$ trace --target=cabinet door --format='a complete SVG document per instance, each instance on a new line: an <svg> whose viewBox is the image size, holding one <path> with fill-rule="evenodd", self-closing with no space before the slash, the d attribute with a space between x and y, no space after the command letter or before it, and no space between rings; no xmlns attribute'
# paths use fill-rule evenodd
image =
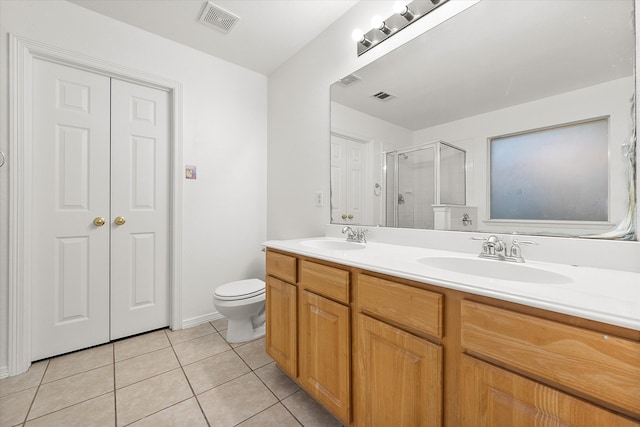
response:
<svg viewBox="0 0 640 427"><path fill-rule="evenodd" d="M360 426L442 426L442 351L441 347L396 328L359 313L358 317L357 368L355 390L357 398L356 424Z"/></svg>
<svg viewBox="0 0 640 427"><path fill-rule="evenodd" d="M470 425L492 427L510 426L519 427L571 426L576 427L609 426L625 427L630 426L639 426L640 424L536 382L465 355L462 357L462 391L461 402L463 425Z"/></svg>
<svg viewBox="0 0 640 427"><path fill-rule="evenodd" d="M322 403L344 422L350 424L350 365L349 308L343 305L303 290L301 294L300 327L300 345L299 349L300 359L300 380L302 384L309 393Z"/></svg>
<svg viewBox="0 0 640 427"><path fill-rule="evenodd" d="M297 287L268 275L266 281L266 351L284 371L295 378L297 373Z"/></svg>

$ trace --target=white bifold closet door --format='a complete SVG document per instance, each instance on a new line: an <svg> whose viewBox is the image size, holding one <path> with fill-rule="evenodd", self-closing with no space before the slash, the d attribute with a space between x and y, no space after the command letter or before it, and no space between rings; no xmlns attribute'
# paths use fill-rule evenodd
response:
<svg viewBox="0 0 640 427"><path fill-rule="evenodd" d="M31 177L32 208L30 245L33 249L31 254L32 312L32 361L107 342L111 340L169 325L169 237L168 233L169 183L169 141L168 92L41 60L35 59L33 65L33 87Z"/></svg>

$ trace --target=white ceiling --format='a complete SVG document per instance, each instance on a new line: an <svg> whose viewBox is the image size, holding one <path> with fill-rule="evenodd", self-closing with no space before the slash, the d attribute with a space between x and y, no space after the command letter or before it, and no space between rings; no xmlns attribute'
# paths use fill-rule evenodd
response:
<svg viewBox="0 0 640 427"><path fill-rule="evenodd" d="M238 23L226 34L196 22L206 2L202 0L68 0L74 3L101 14L129 24L265 75L269 75L357 3L358 0L212 0L213 4L239 17Z"/></svg>
<svg viewBox="0 0 640 427"><path fill-rule="evenodd" d="M633 75L635 44L633 21L634 1L538 1L486 0L478 3L462 13L354 73L363 80L348 87L332 86L331 100L411 130L416 130L504 108ZM381 90L398 97L383 103L370 96Z"/></svg>

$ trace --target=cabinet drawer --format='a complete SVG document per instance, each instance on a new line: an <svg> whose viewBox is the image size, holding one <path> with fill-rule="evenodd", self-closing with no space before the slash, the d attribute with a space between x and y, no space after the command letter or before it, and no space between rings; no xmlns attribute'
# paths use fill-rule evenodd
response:
<svg viewBox="0 0 640 427"><path fill-rule="evenodd" d="M549 387L465 355L463 355L461 369L462 389L461 387L462 426L558 426L591 427L595 426L620 427L638 427L640 424L629 419Z"/></svg>
<svg viewBox="0 0 640 427"><path fill-rule="evenodd" d="M288 282L295 284L297 280L296 267L297 258L268 250L267 250L266 257L266 268L267 274Z"/></svg>
<svg viewBox="0 0 640 427"><path fill-rule="evenodd" d="M442 304L443 296L437 293L366 275L360 275L358 279L358 309L390 321L436 337L442 337Z"/></svg>
<svg viewBox="0 0 640 427"><path fill-rule="evenodd" d="M319 294L347 304L349 303L349 272L344 270L304 260L302 260L300 267L300 284L305 288Z"/></svg>
<svg viewBox="0 0 640 427"><path fill-rule="evenodd" d="M543 319L464 300L461 306L461 345L468 351L507 364L523 372L527 372L537 377L565 387L627 411L636 416L640 414L640 343L635 342Z"/></svg>

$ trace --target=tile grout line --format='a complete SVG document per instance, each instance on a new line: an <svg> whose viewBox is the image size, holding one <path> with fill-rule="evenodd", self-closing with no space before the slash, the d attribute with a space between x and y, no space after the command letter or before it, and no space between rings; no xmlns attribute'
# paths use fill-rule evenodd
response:
<svg viewBox="0 0 640 427"><path fill-rule="evenodd" d="M304 425L289 409L282 401L292 396L296 393L301 390L300 388L294 392L288 395L282 399L279 398L264 381L259 375L255 374L265 387L273 394L277 401L276 404L272 405L264 410L259 413L261 413L274 406L277 404L280 404L299 424L304 427ZM257 415L256 414L249 418L250 419ZM262 366L258 369L268 365L268 364ZM252 370L254 373L256 372Z"/></svg>
<svg viewBox="0 0 640 427"><path fill-rule="evenodd" d="M181 364L176 352L173 347L173 343L169 337L165 328L165 335L169 342L169 346L156 350L151 351L141 355L147 354L166 349L167 348L171 348L176 359L178 361L179 367L182 371L184 376L188 383L193 395L188 398L172 404L164 408L162 408L152 413L148 414L141 418L123 426L124 427L128 426L150 417L158 413L187 401L192 398L195 398L199 406L199 403L184 371ZM179 368L175 368L165 372L158 374L152 376L143 380L138 381L121 388L125 388L131 385L139 383L148 379L153 378L176 370ZM205 415L205 421L209 427L210 425ZM187 340L186 342L191 340Z"/></svg>
<svg viewBox="0 0 640 427"><path fill-rule="evenodd" d="M28 421L32 421L46 417L73 407L90 401L104 396L111 392L106 392L95 396L72 404L71 405L59 408L50 412L45 413L34 418L30 420L26 420L25 423ZM46 385L51 383L46 383ZM29 410L31 410L31 406ZM34 399L35 402L35 396Z"/></svg>
<svg viewBox="0 0 640 427"><path fill-rule="evenodd" d="M181 361L176 352L172 341L167 334L167 339L168 339L172 350L177 360L181 370L188 385L192 393L192 397L194 398L197 405L206 422L208 427L211 427L211 424L208 419L206 414L203 409L190 381L185 371L184 372L184 367ZM217 330L212 324L211 326L215 332Z"/></svg>
<svg viewBox="0 0 640 427"><path fill-rule="evenodd" d="M290 397L302 389L297 390L284 398L285 399L280 399L275 393L255 371L275 362L276 361L270 362L254 369L248 364L236 350L237 349L247 344L242 344L232 349L237 356L245 363L250 370L273 396L275 397L276 403L244 420L237 424L236 423L236 427L250 419L255 417L276 405L279 404L287 411L300 426L304 427L304 425L289 409L283 402L283 400Z"/></svg>
<svg viewBox="0 0 640 427"><path fill-rule="evenodd" d="M222 334L223 330L218 330L215 326L211 325L214 329L224 340L230 347L231 351L244 363L249 370L249 372L230 379L206 391L212 390L223 385L249 374L253 374L265 387L274 397L277 401L275 403L243 420L233 426L237 426L249 420L266 411L279 403L290 413L286 407L278 397L255 371L266 366L271 362L253 369L245 359L235 350L249 344L249 342L245 343L241 343L234 348L231 343L230 344ZM291 414L296 421L301 425L302 425L296 417L292 414Z"/></svg>
<svg viewBox="0 0 640 427"><path fill-rule="evenodd" d="M117 402L117 398L116 391L117 393L116 374L116 367L115 342L112 346L112 352L113 374L113 393L114 415L114 427L118 427L118 417Z"/></svg>
<svg viewBox="0 0 640 427"><path fill-rule="evenodd" d="M38 384L35 392L31 402L27 411L21 424L23 426L25 426L28 419L28 417L32 409L41 386L43 382L45 376L50 364L50 359L47 359L47 364L42 374L42 376Z"/></svg>
<svg viewBox="0 0 640 427"><path fill-rule="evenodd" d="M256 413L234 425L236 427L241 424L253 418L280 403L281 401L262 379L249 364L236 350L237 349L249 343L243 343L235 347L231 346L231 343L227 342L226 338L222 337L227 343L238 358L246 365L250 372L247 373L235 378L236 379L241 377L250 373L254 375L276 399L276 403ZM259 369L267 365L264 365L257 368ZM230 380L225 383L227 383L234 380ZM221 332L217 332L221 335L222 336Z"/></svg>

